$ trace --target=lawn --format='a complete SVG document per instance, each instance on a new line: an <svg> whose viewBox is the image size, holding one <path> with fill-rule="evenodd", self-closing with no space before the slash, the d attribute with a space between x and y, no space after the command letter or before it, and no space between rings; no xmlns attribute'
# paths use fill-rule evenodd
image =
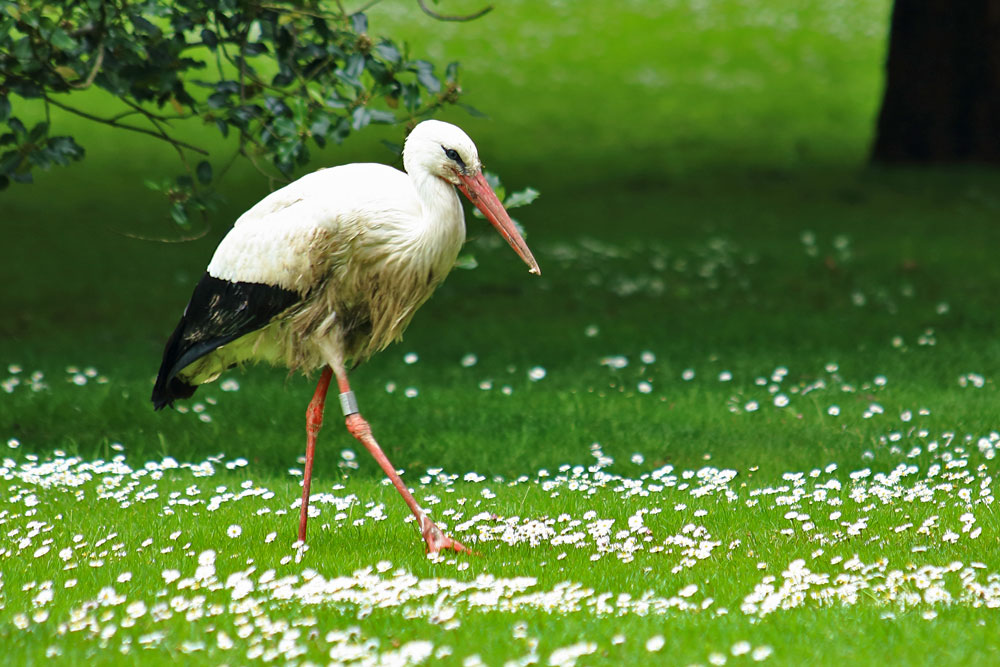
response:
<svg viewBox="0 0 1000 667"><path fill-rule="evenodd" d="M169 154L100 130L87 130L88 161L0 194L5 317L0 323L0 639L12 664L81 663L570 665L574 664L994 664L1000 659L995 627L1000 597L1000 521L993 507L1000 429L997 401L998 173L989 169L877 170L862 166L877 101L888 3L774 3L768 12L727 3L628 3L615 13L601 3L505 3L479 24L441 26L376 5L371 22L412 32L413 49L463 61L470 103L491 113L488 120L448 116L468 128L485 159L511 186L535 185L543 197L518 213L543 272L537 279L481 220L469 220L476 270L455 270L398 343L354 372L353 389L386 452L432 518L479 554L428 558L404 504L331 411L318 447L308 548L295 543L306 406L315 381L260 366L228 374L177 409L154 414L147 400L164 341L229 220L262 195L266 186L248 172L234 172L210 233L198 241L170 245L133 238L173 234L136 174L172 172ZM323 160L392 160L374 139L358 139Z"/></svg>

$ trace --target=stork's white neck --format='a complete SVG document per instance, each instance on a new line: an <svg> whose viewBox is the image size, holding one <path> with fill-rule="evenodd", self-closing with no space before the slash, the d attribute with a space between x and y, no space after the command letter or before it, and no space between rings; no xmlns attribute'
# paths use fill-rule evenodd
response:
<svg viewBox="0 0 1000 667"><path fill-rule="evenodd" d="M417 192L424 210L424 218L434 218L454 213L456 208L460 211L460 204L455 187L440 177L422 169L417 169L409 174L411 180Z"/></svg>
<svg viewBox="0 0 1000 667"><path fill-rule="evenodd" d="M429 254L436 255L432 260L437 269L447 272L451 267L465 239L465 227L464 216L460 200L455 187L440 177L422 169L415 169L410 177L422 206L422 224L419 233L421 243Z"/></svg>

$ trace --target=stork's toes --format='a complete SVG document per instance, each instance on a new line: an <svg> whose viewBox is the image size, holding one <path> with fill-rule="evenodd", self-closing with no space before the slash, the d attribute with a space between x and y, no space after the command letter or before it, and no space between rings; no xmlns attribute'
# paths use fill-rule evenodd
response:
<svg viewBox="0 0 1000 667"><path fill-rule="evenodd" d="M449 549L461 553L477 554L469 549L459 542L447 536L431 521L425 518L422 534L427 546L427 553L437 553L442 550Z"/></svg>

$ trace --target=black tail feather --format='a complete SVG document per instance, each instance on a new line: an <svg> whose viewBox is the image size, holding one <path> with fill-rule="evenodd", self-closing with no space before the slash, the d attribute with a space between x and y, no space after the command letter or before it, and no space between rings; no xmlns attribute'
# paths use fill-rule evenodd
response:
<svg viewBox="0 0 1000 667"><path fill-rule="evenodd" d="M181 354L180 350L182 338L187 325L185 313L168 340L165 347L162 362L154 386L151 398L155 410L160 410L172 404L177 399L191 397L196 389L196 385L191 385L176 377L176 373L181 369L177 367L178 358Z"/></svg>
<svg viewBox="0 0 1000 667"><path fill-rule="evenodd" d="M190 384L177 376L188 366L217 348L265 326L275 317L299 301L300 297L296 292L271 285L252 283L232 282L216 278L206 272L196 287L184 314L167 342L151 399L157 411L179 399L188 398L195 392L197 385Z"/></svg>
<svg viewBox="0 0 1000 667"><path fill-rule="evenodd" d="M160 410L172 404L174 400L190 398L195 392L198 386L188 384L176 377L174 377L162 386L159 384L155 385L151 399L154 405L154 410Z"/></svg>

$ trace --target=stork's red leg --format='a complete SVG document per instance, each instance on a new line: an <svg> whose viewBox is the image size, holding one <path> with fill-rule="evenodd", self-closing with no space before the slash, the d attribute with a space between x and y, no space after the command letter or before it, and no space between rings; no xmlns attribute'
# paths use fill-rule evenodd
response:
<svg viewBox="0 0 1000 667"><path fill-rule="evenodd" d="M450 549L460 552L470 552L470 550L457 541L445 535L421 509L372 435L370 426L359 413L344 370L335 368L341 395L341 401L345 414L346 425L348 430L357 440L363 444L389 478L417 520L422 536L425 541L428 553L435 553L443 549Z"/></svg>
<svg viewBox="0 0 1000 667"><path fill-rule="evenodd" d="M305 542L312 473L316 441L316 437L322 425L325 401L332 374L332 369L328 365L323 371L317 385L314 395L309 404L306 415L307 442L305 466L303 478L303 489L298 536L298 541Z"/></svg>

